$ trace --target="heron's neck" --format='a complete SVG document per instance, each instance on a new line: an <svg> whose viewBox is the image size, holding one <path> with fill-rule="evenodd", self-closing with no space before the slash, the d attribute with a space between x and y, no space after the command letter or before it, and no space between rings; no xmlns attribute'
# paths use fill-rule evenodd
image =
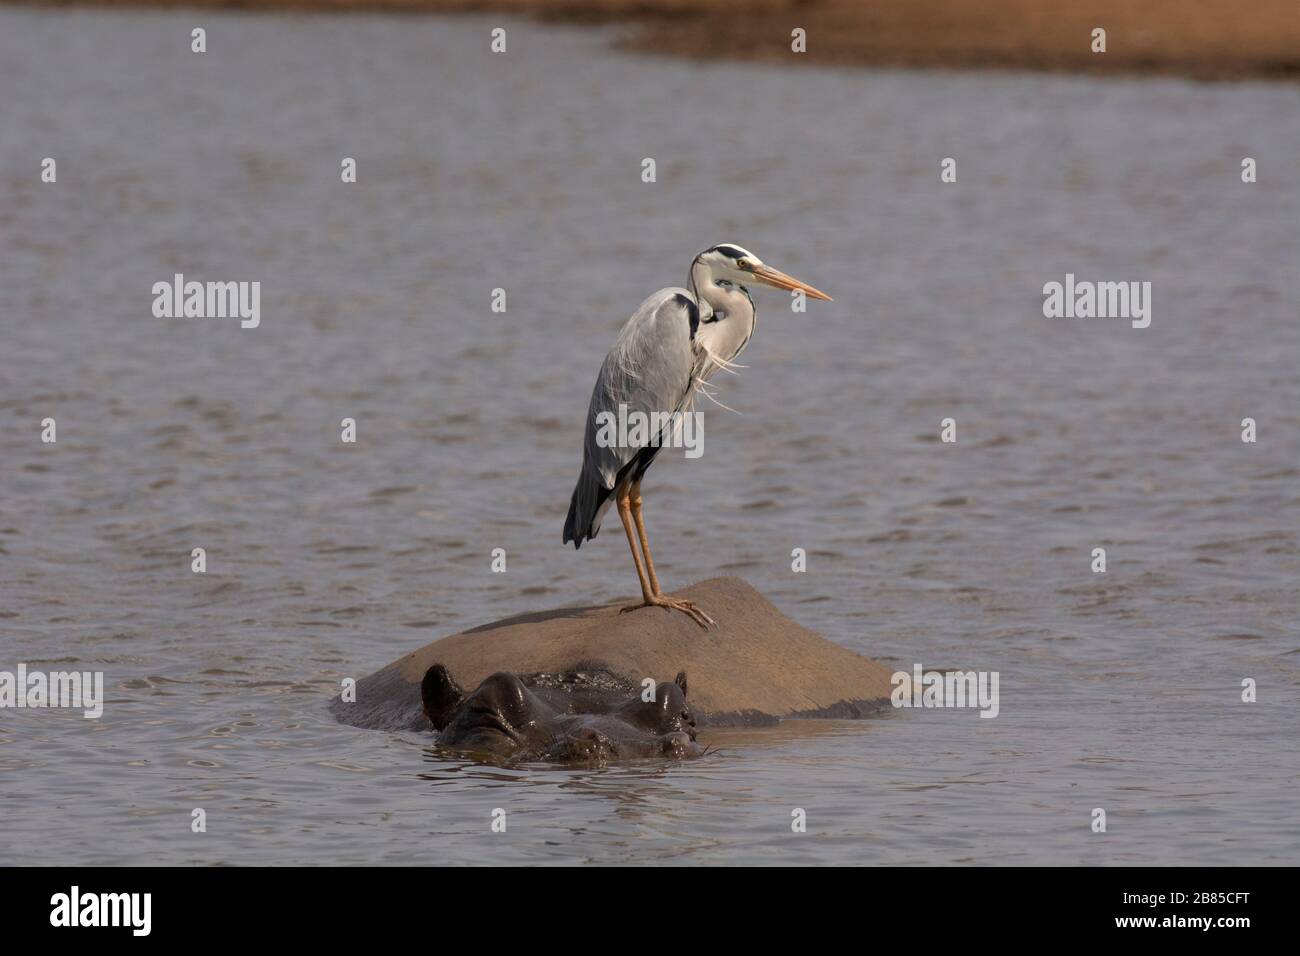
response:
<svg viewBox="0 0 1300 956"><path fill-rule="evenodd" d="M715 311L713 301L721 290L712 284L710 273L697 262L692 264L688 281L688 287L698 306L700 311L701 322L712 318Z"/></svg>
<svg viewBox="0 0 1300 956"><path fill-rule="evenodd" d="M692 268L688 285L700 309L700 320L695 337L715 355L727 361L734 359L747 344L756 327L756 310L748 292L739 286L722 287L714 284L710 271L696 263Z"/></svg>

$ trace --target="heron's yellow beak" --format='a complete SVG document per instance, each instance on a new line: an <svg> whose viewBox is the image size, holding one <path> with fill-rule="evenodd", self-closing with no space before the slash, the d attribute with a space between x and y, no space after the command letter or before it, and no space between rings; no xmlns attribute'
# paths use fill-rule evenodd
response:
<svg viewBox="0 0 1300 956"><path fill-rule="evenodd" d="M810 297L821 300L833 301L831 297L812 286L764 264L759 264L751 267L752 274L760 281L767 285L786 290L800 290Z"/></svg>

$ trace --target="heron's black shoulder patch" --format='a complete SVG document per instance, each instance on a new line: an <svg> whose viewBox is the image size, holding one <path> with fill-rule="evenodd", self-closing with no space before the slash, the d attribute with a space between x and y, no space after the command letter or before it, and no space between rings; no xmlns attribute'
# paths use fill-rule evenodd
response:
<svg viewBox="0 0 1300 956"><path fill-rule="evenodd" d="M690 328L690 337L694 339L700 320L700 315L698 305L687 296L681 293L676 293L674 297L676 304L686 309L689 318Z"/></svg>

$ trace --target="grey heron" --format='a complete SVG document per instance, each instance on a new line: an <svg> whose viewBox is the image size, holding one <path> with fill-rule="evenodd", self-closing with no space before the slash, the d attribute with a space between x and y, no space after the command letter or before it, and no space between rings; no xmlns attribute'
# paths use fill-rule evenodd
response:
<svg viewBox="0 0 1300 956"><path fill-rule="evenodd" d="M563 539L579 548L584 540L594 538L611 503L617 507L633 557L643 597L642 603L623 608L623 612L655 606L683 611L703 628L715 622L692 602L663 595L650 551L642 513L641 480L669 436L666 426L643 441L616 443L601 440L600 422L611 415L635 412L660 423L666 416L691 410L697 393L712 397L704 386L718 369L732 370L733 361L747 345L756 327L756 311L746 283L799 291L809 297L829 301L831 297L809 285L765 264L756 256L736 244L724 243L701 252L691 263L687 288L665 288L647 298L628 319L603 363L592 393L586 425L582 468L570 502Z"/></svg>

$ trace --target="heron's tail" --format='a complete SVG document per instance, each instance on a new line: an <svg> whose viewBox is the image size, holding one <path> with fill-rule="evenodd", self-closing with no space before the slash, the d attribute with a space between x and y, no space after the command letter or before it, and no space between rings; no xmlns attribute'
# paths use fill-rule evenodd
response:
<svg viewBox="0 0 1300 956"><path fill-rule="evenodd" d="M567 544L571 541L575 544L575 549L579 549L586 535L586 528L579 529L579 490L575 488L571 500L565 524L563 541Z"/></svg>
<svg viewBox="0 0 1300 956"><path fill-rule="evenodd" d="M604 505L611 493L601 483L593 481L584 470L573 491L564 529L564 543L574 542L575 549L579 549L583 540L593 539L598 533Z"/></svg>

